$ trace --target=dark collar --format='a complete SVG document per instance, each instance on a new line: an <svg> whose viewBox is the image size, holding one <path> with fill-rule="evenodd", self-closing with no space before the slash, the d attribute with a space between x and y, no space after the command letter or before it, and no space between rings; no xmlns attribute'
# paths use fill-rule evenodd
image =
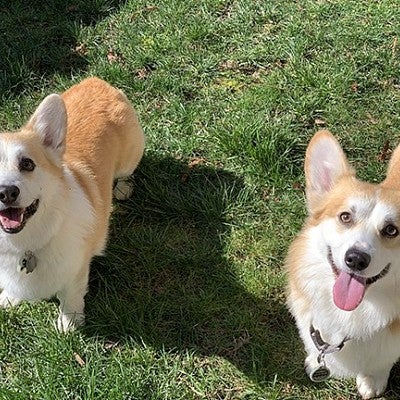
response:
<svg viewBox="0 0 400 400"><path fill-rule="evenodd" d="M324 341L321 336L320 331L315 329L313 325L314 324L311 324L310 329L310 335L315 346L319 352L321 357L322 356L326 356L324 355L338 352L342 349L346 341L351 340L347 337L345 337L342 342L338 345L332 345Z"/></svg>

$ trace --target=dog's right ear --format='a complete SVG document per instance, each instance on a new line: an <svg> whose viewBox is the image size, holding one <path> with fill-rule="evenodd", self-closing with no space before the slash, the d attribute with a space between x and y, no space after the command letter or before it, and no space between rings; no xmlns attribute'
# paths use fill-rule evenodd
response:
<svg viewBox="0 0 400 400"><path fill-rule="evenodd" d="M309 211L313 210L317 205L332 188L337 180L344 175L354 175L352 168L348 165L347 159L339 143L329 131L318 131L311 140L307 148L305 160L306 190L307 203Z"/></svg>
<svg viewBox="0 0 400 400"><path fill-rule="evenodd" d="M28 123L39 136L44 146L56 152L61 157L65 149L65 139L67 128L67 115L65 105L63 100L58 94L51 94L42 101L36 110Z"/></svg>
<svg viewBox="0 0 400 400"><path fill-rule="evenodd" d="M382 182L382 186L385 187L398 190L400 189L400 143L395 149L392 154L390 160L386 176L386 179Z"/></svg>

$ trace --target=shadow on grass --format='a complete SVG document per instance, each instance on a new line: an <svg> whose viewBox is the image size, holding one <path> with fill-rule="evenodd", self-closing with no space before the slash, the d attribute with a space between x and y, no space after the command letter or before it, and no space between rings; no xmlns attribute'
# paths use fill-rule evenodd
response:
<svg viewBox="0 0 400 400"><path fill-rule="evenodd" d="M56 72L69 75L80 70L85 69L86 65L83 48L79 48L77 38L80 27L93 24L106 16L114 9L120 6L123 0L54 0L45 2L36 0L28 1L15 0L17 1L0 2L0 87L2 94L12 93L17 94L35 86L35 84L42 86L41 78L50 76Z"/></svg>
<svg viewBox="0 0 400 400"><path fill-rule="evenodd" d="M237 206L244 192L244 183L240 178L221 169L201 166L190 168L184 163L171 158L157 159L148 156L143 161L135 178L135 194L128 203L116 207L106 257L96 259L92 267L90 289L86 302L87 324L83 332L106 340L121 343L132 338L161 350L188 351L207 356L218 355L230 361L252 379L260 383L271 383L278 374L278 380L304 382L302 352L293 355L294 346L300 350L298 337L284 304L281 290L271 290L267 298L259 299L252 295L239 283L232 266L225 257L227 241L231 230L230 222L241 208Z"/></svg>

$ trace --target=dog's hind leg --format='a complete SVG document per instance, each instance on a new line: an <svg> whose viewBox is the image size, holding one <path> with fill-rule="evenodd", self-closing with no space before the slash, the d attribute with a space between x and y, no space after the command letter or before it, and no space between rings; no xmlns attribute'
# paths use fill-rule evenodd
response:
<svg viewBox="0 0 400 400"><path fill-rule="evenodd" d="M127 160L126 164L121 166L122 168L116 172L115 178L115 182L113 192L114 197L118 200L126 200L132 196L133 190L132 174L136 168L143 153L144 141L143 137L139 137L139 142L131 146L132 150L132 156Z"/></svg>
<svg viewBox="0 0 400 400"><path fill-rule="evenodd" d="M129 105L126 109L126 117L125 126L121 129L120 134L121 141L120 142L119 154L114 177L116 181L113 191L114 197L119 200L126 200L132 195L133 189L132 180L130 178L140 161L144 151L145 140L143 131L140 125L135 112Z"/></svg>
<svg viewBox="0 0 400 400"><path fill-rule="evenodd" d="M113 193L114 197L118 200L126 200L131 197L131 196L133 192L133 184L131 179L132 178L128 176L126 177L117 178L113 189Z"/></svg>

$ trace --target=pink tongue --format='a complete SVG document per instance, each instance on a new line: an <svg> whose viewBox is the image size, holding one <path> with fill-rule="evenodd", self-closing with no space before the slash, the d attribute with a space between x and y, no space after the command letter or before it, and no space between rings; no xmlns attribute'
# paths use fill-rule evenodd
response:
<svg viewBox="0 0 400 400"><path fill-rule="evenodd" d="M358 276L355 276L343 271L341 271L334 285L333 290L333 299L336 306L341 309L345 311L351 311L355 309L361 302L363 298L366 288L366 279Z"/></svg>
<svg viewBox="0 0 400 400"><path fill-rule="evenodd" d="M1 211L0 212L0 219L2 226L6 228L7 229L12 229L17 228L21 225L23 217L23 209L21 208L8 208L8 209Z"/></svg>

